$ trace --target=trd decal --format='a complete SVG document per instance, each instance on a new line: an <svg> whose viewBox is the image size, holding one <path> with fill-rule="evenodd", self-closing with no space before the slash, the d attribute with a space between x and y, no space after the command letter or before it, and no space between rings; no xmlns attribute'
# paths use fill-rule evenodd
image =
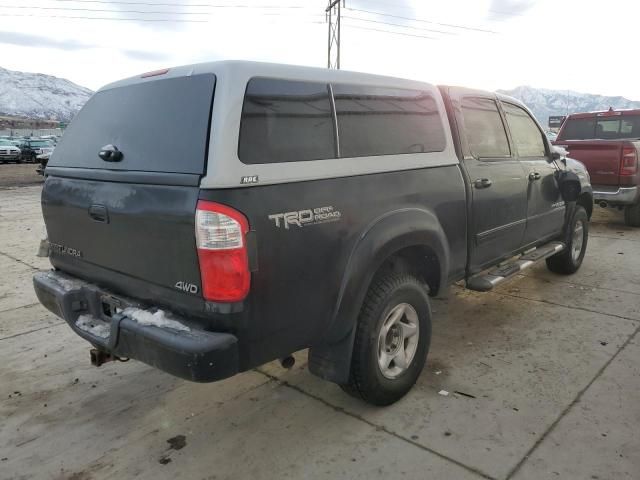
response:
<svg viewBox="0 0 640 480"><path fill-rule="evenodd" d="M283 226L287 230L292 225L299 227L331 222L340 220L341 212L336 210L331 206L309 209L273 214L267 217L275 222L275 226L279 228Z"/></svg>
<svg viewBox="0 0 640 480"><path fill-rule="evenodd" d="M183 281L178 281L174 286L178 289L187 293L195 294L198 293L198 286L194 284Z"/></svg>

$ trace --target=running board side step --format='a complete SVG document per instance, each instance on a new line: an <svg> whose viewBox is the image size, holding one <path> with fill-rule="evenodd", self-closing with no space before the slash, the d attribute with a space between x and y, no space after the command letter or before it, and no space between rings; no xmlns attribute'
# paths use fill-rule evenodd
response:
<svg viewBox="0 0 640 480"><path fill-rule="evenodd" d="M565 244L561 242L555 241L524 253L515 259L502 264L486 272L481 273L468 279L466 283L466 288L472 290L485 292L491 290L496 286L512 277L518 273L532 266L538 262L562 251L566 248Z"/></svg>

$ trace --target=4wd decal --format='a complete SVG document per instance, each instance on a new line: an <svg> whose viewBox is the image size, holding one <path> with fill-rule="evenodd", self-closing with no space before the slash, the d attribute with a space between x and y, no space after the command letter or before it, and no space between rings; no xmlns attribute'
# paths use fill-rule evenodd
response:
<svg viewBox="0 0 640 480"><path fill-rule="evenodd" d="M179 281L173 286L176 288L185 292L195 294L198 292L198 286L194 284L186 282L187 281Z"/></svg>
<svg viewBox="0 0 640 480"><path fill-rule="evenodd" d="M273 214L267 217L275 222L275 226L279 228L283 226L287 230L292 225L300 227L337 221L341 218L341 211L335 210L333 206L325 206L316 208Z"/></svg>

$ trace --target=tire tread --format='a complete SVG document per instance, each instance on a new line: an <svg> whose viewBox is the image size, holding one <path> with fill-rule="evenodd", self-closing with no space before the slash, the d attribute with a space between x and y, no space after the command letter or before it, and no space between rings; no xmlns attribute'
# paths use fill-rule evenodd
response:
<svg viewBox="0 0 640 480"><path fill-rule="evenodd" d="M364 374L367 368L359 354L366 346L370 333L377 321L376 312L387 296L400 286L411 282L428 293L428 286L410 273L404 272L400 273L382 273L377 275L368 290L359 315L356 330L350 374L348 383L341 386L344 391L354 397L368 402L380 405L387 405L398 399L389 397L388 401L379 401L388 395L382 390L373 392L368 389L363 388L364 380Z"/></svg>
<svg viewBox="0 0 640 480"><path fill-rule="evenodd" d="M626 226L636 227L640 227L640 204L636 204L625 207L624 214L624 218Z"/></svg>
<svg viewBox="0 0 640 480"><path fill-rule="evenodd" d="M576 266L573 261L571 253L571 244L567 243L567 248L563 251L546 259L547 268L552 272L565 275L569 275L575 273L580 268L582 261ZM587 221L584 225L587 230L587 238L584 242L583 247L585 250L587 246L588 232L588 216L585 209L581 206L577 205L571 220L569 228L573 229L574 221L578 215L583 216Z"/></svg>

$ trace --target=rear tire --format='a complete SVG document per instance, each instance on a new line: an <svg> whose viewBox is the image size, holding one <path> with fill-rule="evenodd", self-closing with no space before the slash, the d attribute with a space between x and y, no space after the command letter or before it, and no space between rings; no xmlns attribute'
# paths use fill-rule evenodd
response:
<svg viewBox="0 0 640 480"><path fill-rule="evenodd" d="M634 205L630 205L625 207L624 214L624 218L626 226L636 227L640 227L640 204L636 204Z"/></svg>
<svg viewBox="0 0 640 480"><path fill-rule="evenodd" d="M587 246L588 238L589 220L586 211L582 206L576 205L569 227L570 237L569 242L566 249L559 253L551 257L546 259L547 266L549 270L555 273L567 275L575 273L580 267L583 261Z"/></svg>
<svg viewBox="0 0 640 480"><path fill-rule="evenodd" d="M368 291L359 316L353 350L349 383L342 386L343 390L351 395L374 405L383 406L390 405L404 396L415 384L425 364L431 337L431 312L426 285L410 273L385 273L377 276Z"/></svg>

